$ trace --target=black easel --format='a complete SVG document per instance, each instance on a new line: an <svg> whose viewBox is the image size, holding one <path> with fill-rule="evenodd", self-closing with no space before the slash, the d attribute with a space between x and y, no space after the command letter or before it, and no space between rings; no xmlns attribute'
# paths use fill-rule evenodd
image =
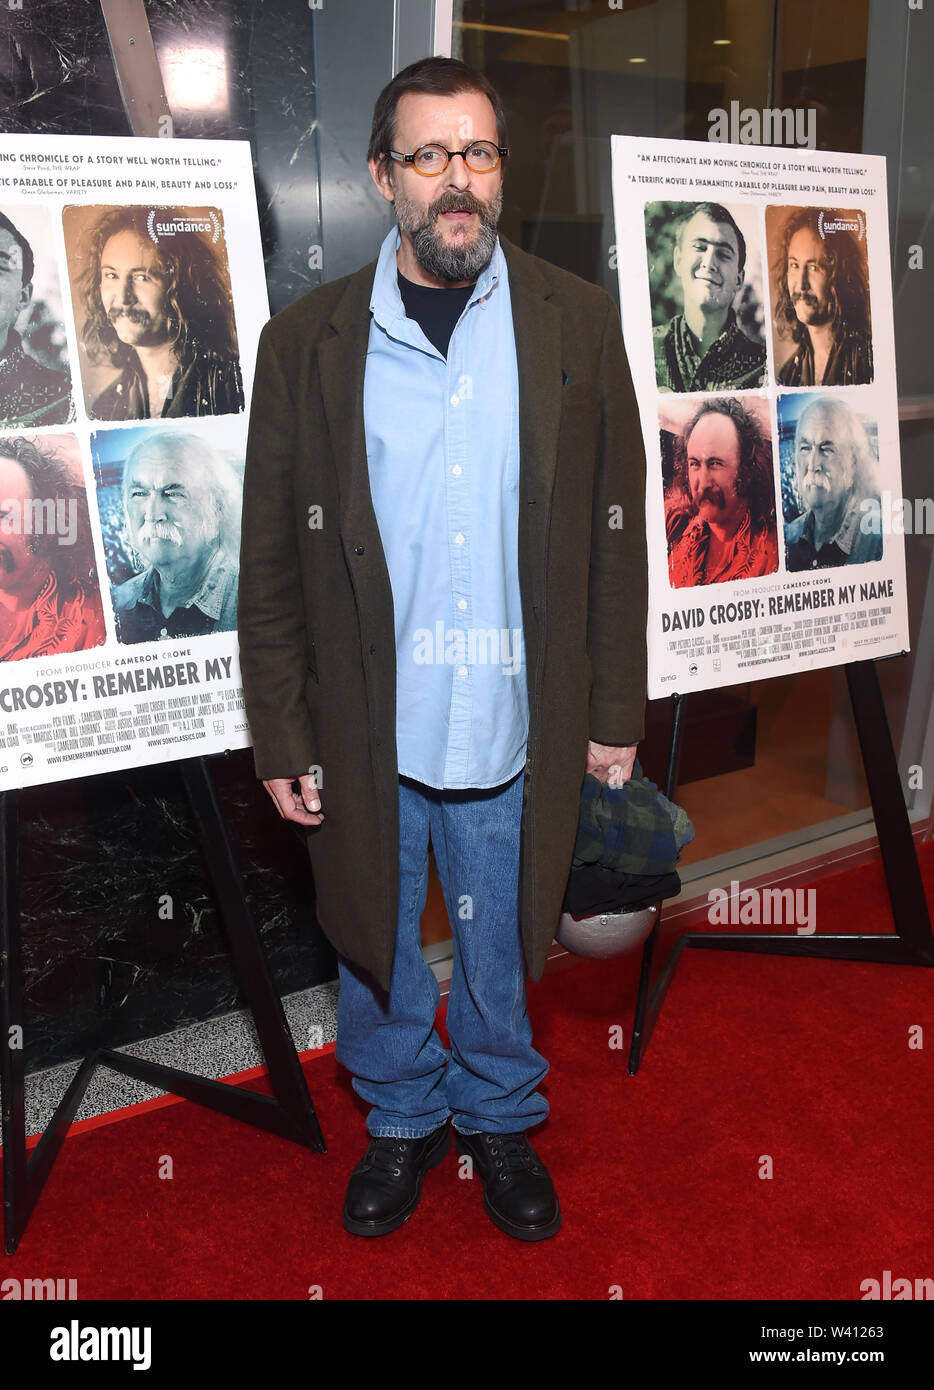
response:
<svg viewBox="0 0 934 1390"><path fill-rule="evenodd" d="M644 945L628 1068L630 1074L635 1075L685 945L714 949L914 965L934 966L934 937L875 662L871 660L845 664L846 675L895 926L895 933L817 934L686 932L678 938L649 997L652 963L664 905L659 904L656 922ZM684 695L674 695L665 795L674 800L683 729Z"/></svg>
<svg viewBox="0 0 934 1390"><path fill-rule="evenodd" d="M269 1096L106 1049L95 1049L84 1058L36 1147L27 1160L25 1125L25 1067L23 1046L10 1046L13 1028L22 1028L23 1011L18 881L18 791L0 791L2 899L0 903L0 1068L4 1193L4 1241L6 1254L14 1253L96 1066L104 1065L142 1081L298 1143L316 1152L327 1150L285 1016L246 897L245 888L204 756L179 762L234 962L236 976L253 1016L274 1092Z"/></svg>

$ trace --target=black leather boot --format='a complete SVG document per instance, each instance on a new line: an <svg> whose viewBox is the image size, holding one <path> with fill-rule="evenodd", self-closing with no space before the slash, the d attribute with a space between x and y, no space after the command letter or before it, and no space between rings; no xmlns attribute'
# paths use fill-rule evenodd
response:
<svg viewBox="0 0 934 1390"><path fill-rule="evenodd" d="M463 1134L454 1129L458 1156L470 1155L484 1183L484 1207L494 1224L505 1232L521 1240L531 1241L544 1239L558 1232L562 1219L558 1199L548 1172L523 1132L503 1134L489 1133Z"/></svg>
<svg viewBox="0 0 934 1390"><path fill-rule="evenodd" d="M448 1121L423 1138L403 1138L391 1136L371 1136L366 1152L351 1174L347 1190L343 1212L343 1225L349 1232L363 1236L380 1236L397 1229L412 1215L418 1205L422 1180L426 1171L441 1162L450 1148L450 1129Z"/></svg>

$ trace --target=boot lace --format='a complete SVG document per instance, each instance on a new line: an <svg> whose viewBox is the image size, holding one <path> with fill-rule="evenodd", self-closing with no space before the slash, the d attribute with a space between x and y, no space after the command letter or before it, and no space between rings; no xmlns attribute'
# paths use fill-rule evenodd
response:
<svg viewBox="0 0 934 1390"><path fill-rule="evenodd" d="M406 1141L395 1136L374 1136L369 1145L366 1157L367 1162L375 1168L400 1175L401 1171L398 1165L400 1160L404 1159L406 1151Z"/></svg>
<svg viewBox="0 0 934 1390"><path fill-rule="evenodd" d="M536 1172L541 1171L524 1133L493 1136L490 1142L489 1151L497 1167L507 1169L501 1176L505 1178L508 1174L525 1170Z"/></svg>

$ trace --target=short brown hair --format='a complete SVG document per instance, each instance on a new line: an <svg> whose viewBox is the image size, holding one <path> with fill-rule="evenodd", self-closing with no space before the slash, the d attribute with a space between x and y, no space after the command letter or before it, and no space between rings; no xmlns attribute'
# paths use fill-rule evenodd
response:
<svg viewBox="0 0 934 1390"><path fill-rule="evenodd" d="M394 145L397 109L400 98L407 93L424 93L447 96L469 91L481 93L490 100L496 121L498 145L508 145L505 116L501 99L497 91L482 73L457 59L442 57L430 57L414 62L398 73L379 94L375 104L367 160L378 160L380 172L384 172L390 163L389 149Z"/></svg>

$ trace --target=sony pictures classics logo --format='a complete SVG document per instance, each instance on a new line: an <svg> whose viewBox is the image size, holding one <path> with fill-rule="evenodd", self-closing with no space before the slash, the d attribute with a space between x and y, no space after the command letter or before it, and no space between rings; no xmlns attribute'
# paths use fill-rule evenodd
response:
<svg viewBox="0 0 934 1390"><path fill-rule="evenodd" d="M857 240L861 241L865 237L866 231L865 218L861 212L857 212L856 218L838 218L832 221L826 217L824 210L820 210L818 221L818 227L822 239L826 239L827 234L843 231L849 231L857 234Z"/></svg>
<svg viewBox="0 0 934 1390"><path fill-rule="evenodd" d="M164 221L156 221L156 210L150 210L147 219L147 230L150 237L156 244L161 237L170 237L178 233L195 232L211 234L211 243L217 243L221 230L220 221L213 209L209 211L209 220L203 219L199 220L178 217Z"/></svg>

